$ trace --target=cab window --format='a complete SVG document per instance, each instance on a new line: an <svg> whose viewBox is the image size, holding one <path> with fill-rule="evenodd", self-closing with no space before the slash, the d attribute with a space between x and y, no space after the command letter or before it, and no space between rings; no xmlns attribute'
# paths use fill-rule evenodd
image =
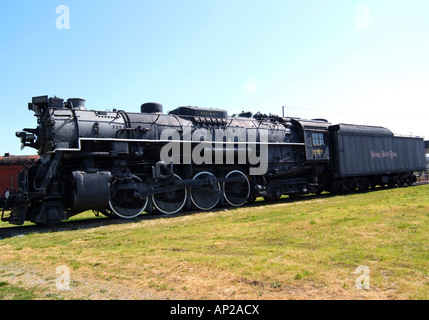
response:
<svg viewBox="0 0 429 320"><path fill-rule="evenodd" d="M324 135L323 133L313 132L312 135L312 140L313 146L321 146L325 145L324 139Z"/></svg>

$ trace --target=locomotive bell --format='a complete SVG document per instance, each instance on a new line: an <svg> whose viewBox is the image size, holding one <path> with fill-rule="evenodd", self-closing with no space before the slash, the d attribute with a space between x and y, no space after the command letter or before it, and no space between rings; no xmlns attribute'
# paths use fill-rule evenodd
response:
<svg viewBox="0 0 429 320"><path fill-rule="evenodd" d="M76 98L69 98L67 101L71 106L73 109L77 109L84 110L86 109L85 104L86 99Z"/></svg>

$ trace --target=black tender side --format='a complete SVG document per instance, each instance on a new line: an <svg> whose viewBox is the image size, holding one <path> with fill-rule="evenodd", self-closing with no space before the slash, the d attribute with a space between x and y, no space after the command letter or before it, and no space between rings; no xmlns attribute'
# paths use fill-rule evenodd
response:
<svg viewBox="0 0 429 320"><path fill-rule="evenodd" d="M389 130L385 128L344 124L330 126L329 130L331 135L331 154L333 170L336 177L341 177L365 175L371 175L421 171L425 170L424 147L424 142L422 138L396 136Z"/></svg>

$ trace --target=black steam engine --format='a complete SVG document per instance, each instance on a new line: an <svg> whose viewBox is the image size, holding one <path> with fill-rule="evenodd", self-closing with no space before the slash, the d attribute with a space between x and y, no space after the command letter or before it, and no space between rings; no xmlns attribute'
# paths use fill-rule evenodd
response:
<svg viewBox="0 0 429 320"><path fill-rule="evenodd" d="M18 188L7 192L0 201L0 207L11 212L8 216L2 214L2 219L18 225L30 221L40 224L56 223L87 210L92 210L110 217L134 218L142 213L155 211L170 214L193 207L203 210L209 210L220 205L240 206L254 201L256 197L262 196L267 200L277 200L284 194L292 197L302 194L328 191L333 193L348 192L379 186L411 185L415 180L413 172L425 170L424 139L395 136L385 128L341 124L333 125L325 120L306 120L271 115L243 113L235 117L228 117L226 110L180 107L166 114L162 114L162 106L155 103L142 104L140 113L131 113L120 110L106 111L87 110L84 99L67 99L43 96L33 98L29 106L37 118L38 127L16 133L24 146L35 148L40 156L39 160L29 163L19 175Z"/></svg>

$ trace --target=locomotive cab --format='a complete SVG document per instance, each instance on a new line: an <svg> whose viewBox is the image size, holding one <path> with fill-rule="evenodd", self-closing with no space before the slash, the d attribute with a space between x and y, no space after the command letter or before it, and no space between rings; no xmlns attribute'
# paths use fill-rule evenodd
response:
<svg viewBox="0 0 429 320"><path fill-rule="evenodd" d="M329 133L328 129L331 124L325 120L308 120L294 119L293 122L297 124L301 129L303 135L303 139L305 144L305 159L312 162L317 161L330 161L329 142Z"/></svg>

